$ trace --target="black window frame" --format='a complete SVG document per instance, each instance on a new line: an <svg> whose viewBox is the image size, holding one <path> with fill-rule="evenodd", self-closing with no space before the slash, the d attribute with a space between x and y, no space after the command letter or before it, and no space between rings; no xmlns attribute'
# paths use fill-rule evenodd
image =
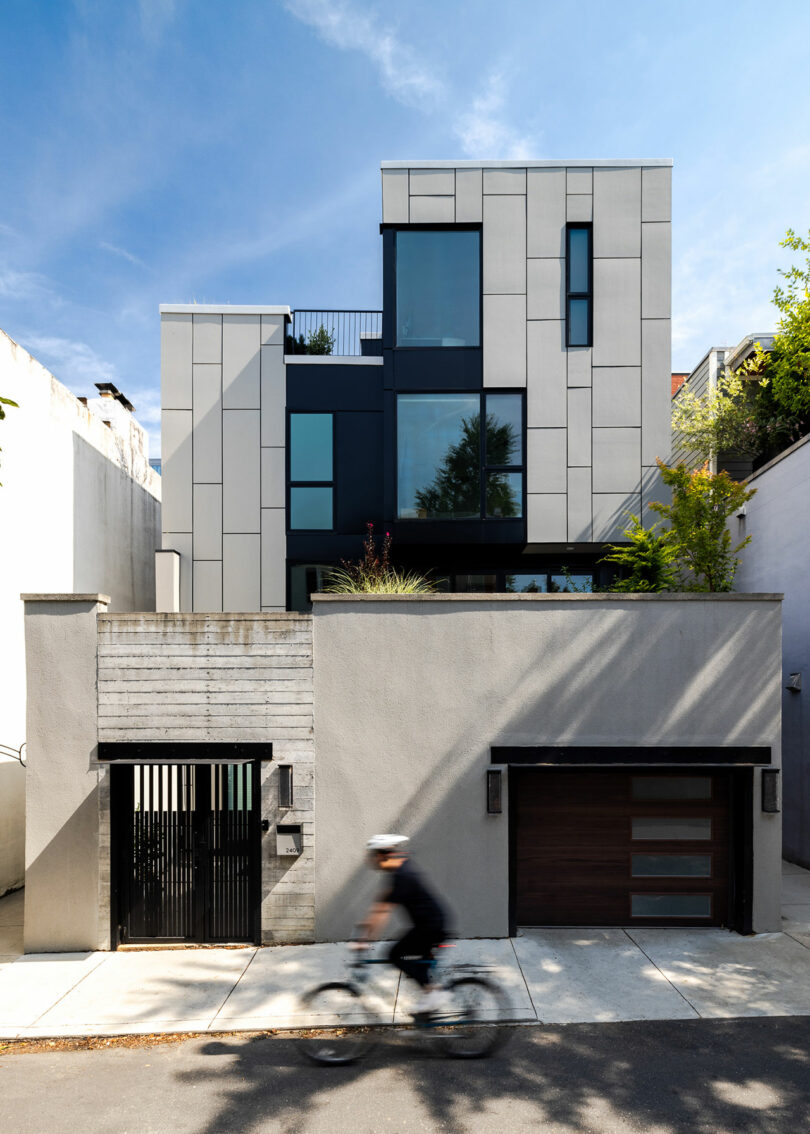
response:
<svg viewBox="0 0 810 1134"><path fill-rule="evenodd" d="M286 447L285 451L286 509L286 534L335 532L336 504L336 483L335 478L337 435L336 424L336 413L331 410L308 409L304 410L286 410ZM332 426L332 480L291 480L291 419L295 416L327 416L331 416ZM292 527L291 504L292 488L320 488L332 489L332 522L330 528L314 528Z"/></svg>
<svg viewBox="0 0 810 1134"><path fill-rule="evenodd" d="M566 226L565 249L565 272L566 306L565 310L566 326L566 348L590 348L593 343L593 226L591 222L568 222ZM587 259L588 287L587 291L572 291L570 277L570 233L575 230L580 230L588 232L588 252ZM570 307L572 300L587 300L588 304L587 337L587 342L571 343L571 330Z"/></svg>
<svg viewBox="0 0 810 1134"><path fill-rule="evenodd" d="M456 523L473 522L498 523L519 521L525 523L527 503L527 451L526 388L510 388L490 387L477 390L398 390L394 399L395 475L395 502L396 522L405 524ZM463 517L456 519L445 517L399 517L399 398L412 396L467 397L479 396L479 415L482 423L479 440L479 468L480 476L479 515L475 517ZM488 395L499 396L515 396L520 399L521 413L521 464L501 465L488 464L486 458L486 399ZM488 472L519 472L522 476L521 501L521 516L487 516L486 507L487 476Z"/></svg>
<svg viewBox="0 0 810 1134"><path fill-rule="evenodd" d="M393 231L393 270L392 274L393 294L393 349L400 351L481 351L483 347L484 325L483 296L483 227L481 222L455 223L426 223L385 225ZM400 344L398 340L398 275L397 271L398 237L400 232L476 232L478 236L478 289L479 301L478 324L478 343L459 346L447 346L437 345L423 346Z"/></svg>

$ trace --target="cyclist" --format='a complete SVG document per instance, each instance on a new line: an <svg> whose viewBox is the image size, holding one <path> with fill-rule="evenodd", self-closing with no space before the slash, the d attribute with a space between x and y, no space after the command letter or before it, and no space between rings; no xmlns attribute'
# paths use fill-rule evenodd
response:
<svg viewBox="0 0 810 1134"><path fill-rule="evenodd" d="M427 962L433 959L433 949L446 939L446 921L442 907L411 862L406 847L409 840L406 836L391 834L374 835L366 844L372 866L384 873L386 879L382 893L370 908L364 921L357 925L362 937L355 947L363 948L380 936L395 907L402 907L412 922L411 929L392 947L389 957L392 963L421 986L422 995L417 1015L432 1014L442 1007L442 993L430 983L431 966Z"/></svg>

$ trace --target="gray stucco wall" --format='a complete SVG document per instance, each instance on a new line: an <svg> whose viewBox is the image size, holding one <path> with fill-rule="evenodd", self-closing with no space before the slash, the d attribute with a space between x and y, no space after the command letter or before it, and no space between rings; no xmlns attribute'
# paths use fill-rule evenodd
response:
<svg viewBox="0 0 810 1134"><path fill-rule="evenodd" d="M810 754L806 745L810 734L810 604L807 591L807 576L810 559L810 529L808 525L808 501L810 497L810 438L806 438L749 479L749 485L758 492L746 505L746 517L730 520L732 536L738 539L750 534L753 540L741 554L741 563L735 583L736 590L778 590L784 592L783 615L783 677L781 693L783 716L783 832L785 857L810 868ZM802 692L794 693L785 688L790 673L801 672L804 686Z"/></svg>
<svg viewBox="0 0 810 1134"><path fill-rule="evenodd" d="M492 745L768 745L778 765L780 746L780 602L774 596L651 596L557 595L439 596L428 598L314 597L315 701L318 733L315 822L319 847L315 875L316 940L346 938L375 883L363 866L363 840L377 831L399 831L412 836L414 850L453 905L458 931L467 936L507 935L508 818L485 814L485 774ZM780 929L780 816L760 813L758 782L754 794L754 925L757 930Z"/></svg>
<svg viewBox="0 0 810 1134"><path fill-rule="evenodd" d="M96 721L96 615L107 607L104 595L25 597L28 767L26 775L26 872L24 946L26 952L87 950L97 948L107 929L99 924L99 861L107 848L99 846L99 772L95 764L97 738Z"/></svg>

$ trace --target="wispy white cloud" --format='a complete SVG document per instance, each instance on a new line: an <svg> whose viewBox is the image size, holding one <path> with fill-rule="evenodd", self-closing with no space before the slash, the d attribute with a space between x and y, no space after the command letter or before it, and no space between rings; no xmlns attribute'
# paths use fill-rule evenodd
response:
<svg viewBox="0 0 810 1134"><path fill-rule="evenodd" d="M284 0L284 7L300 21L314 28L325 42L341 49L357 51L368 57L377 68L384 89L401 103L421 109L428 109L441 102L445 94L444 83L420 61L416 52L398 36L393 29L382 24L376 15L344 0Z"/></svg>
<svg viewBox="0 0 810 1134"><path fill-rule="evenodd" d="M76 392L91 389L93 383L103 381L119 382L116 365L104 358L85 342L61 337L34 332L20 334L20 343L44 365L48 367L61 382Z"/></svg>
<svg viewBox="0 0 810 1134"><path fill-rule="evenodd" d="M346 0L284 0L284 6L293 16L314 29L325 42L339 49L362 53L375 65L384 91L398 102L426 114L440 113L461 145L464 156L474 158L525 158L537 155L538 145L536 137L522 131L510 121L507 102L508 90L505 67L495 68L487 78L482 89L470 96L469 92L457 90L420 59L418 52L375 14Z"/></svg>
<svg viewBox="0 0 810 1134"><path fill-rule="evenodd" d="M146 265L143 260L126 250L110 243L102 241L99 245L102 249L120 257L137 266L148 270Z"/></svg>
<svg viewBox="0 0 810 1134"><path fill-rule="evenodd" d="M56 301L56 297L47 278L40 273L29 271L19 271L0 263L0 297L16 300L33 300L47 298L51 301Z"/></svg>
<svg viewBox="0 0 810 1134"><path fill-rule="evenodd" d="M138 0L138 11L142 30L145 38L154 42L160 39L168 28L174 21L177 15L179 6L179 0Z"/></svg>
<svg viewBox="0 0 810 1134"><path fill-rule="evenodd" d="M537 143L535 139L515 128L508 120L506 80L502 71L496 70L489 75L484 88L473 100L469 111L461 114L453 127L466 156L512 159L525 159L537 155Z"/></svg>

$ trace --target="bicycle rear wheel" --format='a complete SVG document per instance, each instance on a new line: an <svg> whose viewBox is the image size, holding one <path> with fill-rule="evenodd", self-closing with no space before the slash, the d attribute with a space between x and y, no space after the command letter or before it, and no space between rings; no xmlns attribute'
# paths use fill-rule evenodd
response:
<svg viewBox="0 0 810 1134"><path fill-rule="evenodd" d="M439 1037L442 1048L447 1055L454 1058L481 1058L491 1054L506 1042L512 1030L497 1021L507 1019L510 1014L510 1004L507 997L497 985L483 978L470 976L448 981L443 990L450 1000L445 1014L449 1017L447 1028Z"/></svg>
<svg viewBox="0 0 810 1134"><path fill-rule="evenodd" d="M350 983L332 982L315 987L302 998L301 1006L311 1021L311 1033L299 1041L300 1051L313 1062L328 1065L349 1064L365 1056L373 1045L373 1040L367 1029L379 1022L366 1004L359 989Z"/></svg>

